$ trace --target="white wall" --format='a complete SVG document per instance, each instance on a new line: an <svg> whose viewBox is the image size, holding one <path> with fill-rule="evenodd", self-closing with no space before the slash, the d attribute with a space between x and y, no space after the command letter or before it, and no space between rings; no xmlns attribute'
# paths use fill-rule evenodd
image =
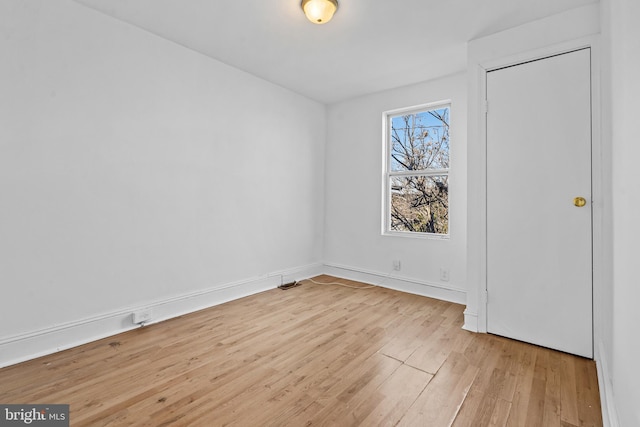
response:
<svg viewBox="0 0 640 427"><path fill-rule="evenodd" d="M638 130L638 117L640 113L640 28L637 23L640 18L640 3L636 0L609 0L606 6L609 10L607 28L611 58L611 131L613 151L613 298L612 317L613 321L612 358L612 372L613 394L620 426L640 426L640 344L638 328L640 324L640 312L638 308L640 300L640 288L638 276L638 262L640 251L640 169L637 162L640 157L640 138Z"/></svg>
<svg viewBox="0 0 640 427"><path fill-rule="evenodd" d="M603 142L603 162L608 172L607 183L603 193L603 199L606 222L602 223L605 237L602 252L604 256L604 267L602 271L603 286L594 288L594 319L596 360L598 369L601 403L605 425L618 426L617 415L613 393L613 373L612 368L613 360L613 266L614 262L613 251L613 219L612 148L612 119L611 115L612 93L611 64L611 21L610 0L605 0L600 3L601 8L600 12L602 40L601 95L601 138Z"/></svg>
<svg viewBox="0 0 640 427"><path fill-rule="evenodd" d="M221 287L319 263L322 256L324 174L325 106L67 0L5 0L0 3L0 204L0 314L0 347L58 326L64 328L87 319ZM276 277L263 286L274 287L281 280ZM35 345L31 352L48 350Z"/></svg>
<svg viewBox="0 0 640 427"><path fill-rule="evenodd" d="M329 106L328 113L326 164L326 176L325 263L334 268L334 273L417 293L465 302L466 279L466 100L465 73L444 78L361 97ZM383 142L382 137L382 116L384 111L438 101L451 99L450 236L449 240L381 236ZM440 281L440 267L449 268L450 282ZM401 260L401 272L391 271L395 259ZM392 278L384 278L392 272Z"/></svg>

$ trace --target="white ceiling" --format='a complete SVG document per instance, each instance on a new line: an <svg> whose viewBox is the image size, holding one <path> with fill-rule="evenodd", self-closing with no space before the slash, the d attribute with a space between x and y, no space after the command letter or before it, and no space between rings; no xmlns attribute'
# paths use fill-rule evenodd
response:
<svg viewBox="0 0 640 427"><path fill-rule="evenodd" d="M75 0L83 4L274 83L324 103L331 103L365 94L427 80L466 69L466 41L580 6L597 2L597 0L339 0L339 8L332 21L324 25L315 25L305 19L299 0Z"/></svg>

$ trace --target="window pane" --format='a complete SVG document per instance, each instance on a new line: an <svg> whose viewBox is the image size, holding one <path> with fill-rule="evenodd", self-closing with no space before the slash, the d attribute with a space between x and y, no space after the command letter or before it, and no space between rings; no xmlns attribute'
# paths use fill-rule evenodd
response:
<svg viewBox="0 0 640 427"><path fill-rule="evenodd" d="M390 229L394 231L403 231L442 234L448 234L448 175L440 176L417 176L391 177L390 188L391 196Z"/></svg>
<svg viewBox="0 0 640 427"><path fill-rule="evenodd" d="M391 171L421 170L428 169L449 169L449 106L443 108L391 117L391 127L390 131L391 145L391 153L390 165Z"/></svg>

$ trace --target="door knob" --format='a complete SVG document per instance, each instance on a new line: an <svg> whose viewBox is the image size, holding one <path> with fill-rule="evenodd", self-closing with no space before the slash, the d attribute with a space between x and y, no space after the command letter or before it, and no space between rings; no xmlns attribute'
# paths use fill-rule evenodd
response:
<svg viewBox="0 0 640 427"><path fill-rule="evenodd" d="M574 205L577 207L583 207L585 206L587 202L585 198L581 197L575 197L573 200Z"/></svg>

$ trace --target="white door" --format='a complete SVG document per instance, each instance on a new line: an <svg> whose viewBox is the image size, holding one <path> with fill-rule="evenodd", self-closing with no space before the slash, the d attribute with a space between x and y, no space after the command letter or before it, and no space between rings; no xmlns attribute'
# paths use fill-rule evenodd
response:
<svg viewBox="0 0 640 427"><path fill-rule="evenodd" d="M591 195L591 113L590 48L572 52L487 72L487 330L492 333L591 358L592 354L592 228ZM579 208L580 201L580 196L587 202Z"/></svg>

